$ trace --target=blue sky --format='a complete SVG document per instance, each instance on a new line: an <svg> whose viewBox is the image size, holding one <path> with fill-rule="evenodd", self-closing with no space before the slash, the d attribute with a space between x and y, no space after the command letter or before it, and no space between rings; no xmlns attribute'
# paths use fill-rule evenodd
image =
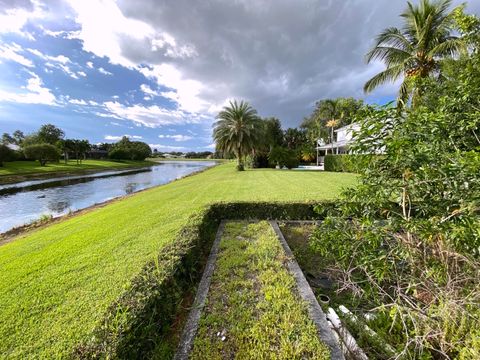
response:
<svg viewBox="0 0 480 360"><path fill-rule="evenodd" d="M41 124L52 123L64 129L68 138L88 138L92 143L117 141L123 134L145 142L163 151L212 150L211 128L216 114L230 99L246 99L264 116L275 116L280 118L284 127L295 126L312 111L315 100L328 97L349 96L363 98L367 101L384 103L394 97L396 84L387 85L367 97L361 91L363 83L382 68L381 64L364 64L363 57L375 35L385 27L399 24L398 15L406 4L402 1L299 1L294 4L287 1L214 1L206 3L181 0L173 2L146 0L141 2L121 0L88 1L84 0L47 1L9 0L0 13L0 132L12 132L18 128L26 133L35 131ZM476 3L471 11L479 11Z"/></svg>

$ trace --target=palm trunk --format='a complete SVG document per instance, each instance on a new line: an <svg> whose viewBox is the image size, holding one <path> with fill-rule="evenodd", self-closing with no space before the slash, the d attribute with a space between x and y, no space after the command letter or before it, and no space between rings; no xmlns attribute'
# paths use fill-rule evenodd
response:
<svg viewBox="0 0 480 360"><path fill-rule="evenodd" d="M244 169L242 158L242 152L240 147L238 147L237 152L237 170L239 171L243 171Z"/></svg>

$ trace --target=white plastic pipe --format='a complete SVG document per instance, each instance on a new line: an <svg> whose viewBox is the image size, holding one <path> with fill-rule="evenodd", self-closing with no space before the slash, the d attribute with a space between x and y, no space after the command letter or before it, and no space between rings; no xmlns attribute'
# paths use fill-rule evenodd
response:
<svg viewBox="0 0 480 360"><path fill-rule="evenodd" d="M334 328L339 335L348 350L350 355L354 357L354 359L361 360L368 360L368 358L362 349L358 345L353 337L346 328L342 324L340 319L336 313L335 310L329 307L326 315L327 319L331 322Z"/></svg>
<svg viewBox="0 0 480 360"><path fill-rule="evenodd" d="M339 308L340 311L347 316L356 324L361 324L357 317L352 313L349 309L342 305L340 305ZM370 337L378 339L380 338L377 333L372 330L368 325L364 324L363 328L364 330ZM395 350L387 343L382 344L384 345L385 349L389 354L390 355L395 355Z"/></svg>

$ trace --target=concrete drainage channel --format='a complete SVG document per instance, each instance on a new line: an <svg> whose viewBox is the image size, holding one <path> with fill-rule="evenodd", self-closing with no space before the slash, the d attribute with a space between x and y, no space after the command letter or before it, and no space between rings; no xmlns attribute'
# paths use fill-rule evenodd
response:
<svg viewBox="0 0 480 360"><path fill-rule="evenodd" d="M309 317L315 325L318 338L327 346L330 351L331 359L368 359L363 351L359 348L354 340L340 321L334 310L330 308L327 314L324 313L317 300L313 292L283 235L276 221L270 221L270 224L274 231L288 260L286 266L293 277L295 281L299 296L305 302ZM204 310L216 264L219 251L220 245L227 221L222 221L219 227L201 280L198 288L196 296L183 331L174 359L179 360L183 360L190 359L198 331L200 319Z"/></svg>

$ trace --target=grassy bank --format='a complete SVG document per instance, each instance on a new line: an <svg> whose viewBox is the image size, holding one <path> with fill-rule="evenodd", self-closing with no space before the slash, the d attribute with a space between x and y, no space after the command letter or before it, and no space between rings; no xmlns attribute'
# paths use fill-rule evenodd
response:
<svg viewBox="0 0 480 360"><path fill-rule="evenodd" d="M192 359L272 358L285 359L330 359L328 348L318 339L315 325L309 318L306 307L298 295L294 278L285 267L285 254L272 228L267 221L254 224L243 222L228 222L220 244L218 258L204 311L200 319L198 333L194 343Z"/></svg>
<svg viewBox="0 0 480 360"><path fill-rule="evenodd" d="M102 171L116 169L123 169L131 167L139 167L152 165L156 163L149 161L132 161L124 160L120 161L102 160L83 160L81 164L77 164L76 160L71 160L66 163L62 161L58 163L49 163L45 166L40 166L39 161L23 161L5 162L0 169L0 184L21 181L28 179L59 175L65 175L75 173Z"/></svg>
<svg viewBox="0 0 480 360"><path fill-rule="evenodd" d="M109 305L129 286L129 280L166 244L172 241L179 230L190 216L207 204L217 201L298 201L332 199L338 195L342 187L354 184L356 177L350 174L264 170L236 172L233 164L224 164L204 172L161 187L148 190L123 200L25 235L12 242L0 247L0 353L15 358L23 358L28 355L51 358L65 356L75 344L88 336Z"/></svg>

